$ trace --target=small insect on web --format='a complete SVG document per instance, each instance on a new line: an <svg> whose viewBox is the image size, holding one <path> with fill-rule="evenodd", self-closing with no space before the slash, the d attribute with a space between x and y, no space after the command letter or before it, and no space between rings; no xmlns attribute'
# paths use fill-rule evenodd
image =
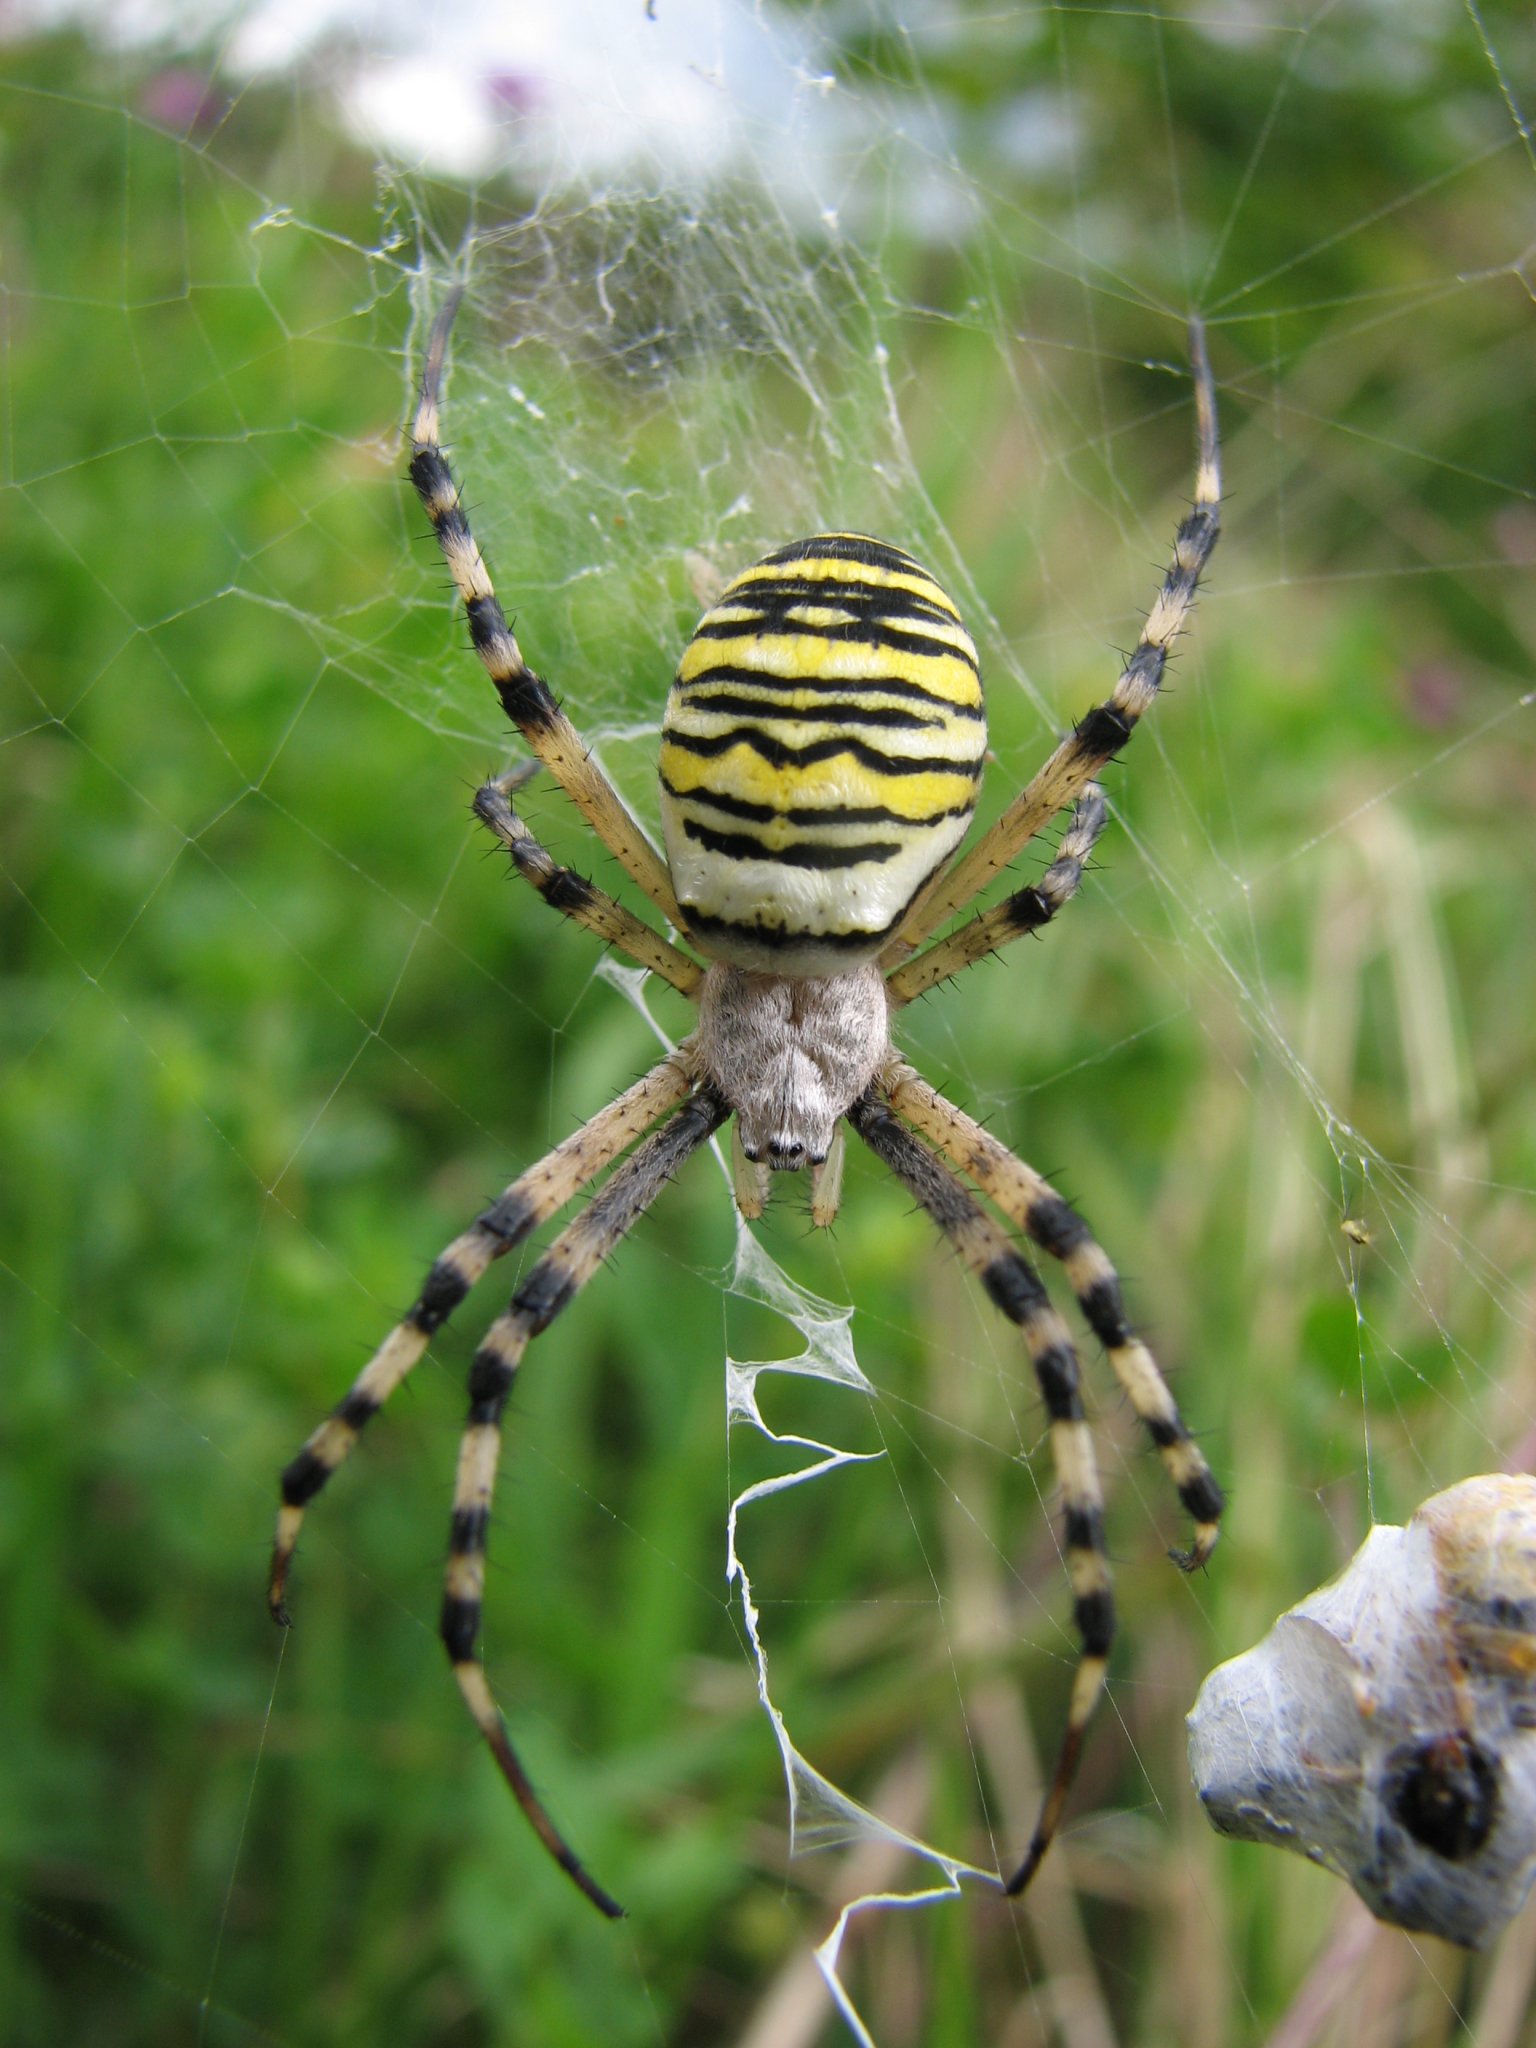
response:
<svg viewBox="0 0 1536 2048"><path fill-rule="evenodd" d="M1115 1271L1079 1216L1044 1179L923 1079L893 1045L890 1020L907 1002L1052 919L1074 894L1108 813L1094 775L1124 747L1152 702L1219 531L1220 478L1214 388L1199 322L1189 328L1198 428L1197 487L1157 599L1109 700L1089 711L967 855L956 855L974 810L987 744L977 651L947 593L904 549L858 533L826 532L778 549L729 584L685 648L664 713L660 767L665 859L612 788L543 680L528 667L498 602L440 443L438 405L457 292L437 317L429 342L409 470L466 611L475 651L535 759L482 787L472 807L544 901L697 1004L698 1025L677 1049L506 1189L434 1262L416 1302L284 1472L268 1599L275 1620L287 1624L286 1582L306 1509L484 1271L612 1167L600 1190L530 1269L474 1354L454 1498L440 1633L466 1704L537 1836L587 1897L610 1917L622 1912L564 1840L521 1766L478 1654L488 1532L505 1409L526 1349L584 1286L691 1154L730 1121L737 1206L748 1219L763 1213L775 1171L808 1171L813 1222L829 1225L839 1206L844 1125L856 1133L926 1210L1022 1337L1044 1402L1063 1500L1062 1534L1080 1653L1064 1734L1029 1847L1005 1889L1022 1892L1054 1837L1103 1680L1115 1625L1100 1485L1073 1337L1012 1231L1057 1260L1196 1527L1183 1566L1203 1564L1216 1542L1223 1496L1124 1307ZM539 764L549 769L611 854L693 954L548 854L516 812L513 796ZM1055 856L1039 879L938 936L1055 816L1071 807Z"/></svg>

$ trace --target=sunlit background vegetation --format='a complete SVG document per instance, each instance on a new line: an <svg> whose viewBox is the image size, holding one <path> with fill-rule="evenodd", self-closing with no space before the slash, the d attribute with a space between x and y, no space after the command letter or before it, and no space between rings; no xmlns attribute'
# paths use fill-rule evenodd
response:
<svg viewBox="0 0 1536 2048"><path fill-rule="evenodd" d="M478 1748L445 1672L434 1624L465 1359L503 1284L489 1281L311 1518L284 1641L261 1599L276 1473L477 1205L656 1056L650 1025L472 835L466 796L509 747L451 610L398 454L420 323L455 270L470 282L447 427L518 630L642 809L667 662L708 584L806 520L871 522L930 555L968 603L992 686L994 811L1068 720L1106 693L1191 485L1184 314L1207 309L1228 454L1227 532L1173 689L1110 783L1116 815L1088 888L1055 930L924 1003L908 1038L929 1070L1065 1186L1110 1248L1234 1503L1219 1557L1193 1585L1166 1564L1178 1512L1097 1366L1124 1634L1061 1845L1023 1911L988 1894L854 1921L842 1975L881 2048L1163 2043L1520 2041L1536 1975L1536 1921L1479 1961L1361 1925L1336 1878L1210 1833L1186 1784L1182 1720L1201 1676L1432 1489L1530 1455L1536 1422L1532 596L1531 20L1518 5L1269 5L1208 11L836 9L749 17L800 51L794 118L759 106L740 156L686 180L676 164L403 166L343 108L370 32L343 23L296 63L244 70L217 37L114 46L92 17L0 44L6 369L3 621L3 1353L0 2036L22 2043L814 2044L848 2039L808 1956L848 1897L933 1877L872 1840L792 1860L781 1768L723 1572L730 1497L786 1459L723 1421L722 1360L794 1355L796 1333L728 1291L734 1232L720 1172L700 1160L529 1359L498 1502L486 1638L490 1667L539 1784L630 1919L603 1925L541 1854ZM1072 1654L1040 1417L1013 1342L897 1192L857 1159L836 1234L812 1239L793 1188L760 1235L797 1284L845 1305L876 1399L764 1381L771 1422L886 1456L747 1513L777 1701L806 1757L893 1824L985 1866L1018 1852L1062 1718ZM518 145L538 94L506 74L478 81L492 134ZM666 32L717 61L715 10L658 0ZM570 859L589 858L547 796L535 812ZM824 205L763 183L807 163Z"/></svg>

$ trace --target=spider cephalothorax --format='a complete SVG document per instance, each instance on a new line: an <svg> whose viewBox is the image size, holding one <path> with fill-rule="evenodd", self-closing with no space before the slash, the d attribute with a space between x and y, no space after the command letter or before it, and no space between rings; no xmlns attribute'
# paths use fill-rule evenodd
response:
<svg viewBox="0 0 1536 2048"><path fill-rule="evenodd" d="M813 1221L828 1224L839 1206L841 1130L851 1126L928 1212L1022 1336L1046 1410L1063 1500L1062 1535L1081 1653L1066 1729L1029 1849L1006 1889L1023 1890L1054 1834L1103 1678L1114 1625L1099 1483L1074 1342L1014 1232L1055 1258L1196 1525L1186 1565L1210 1555L1223 1499L1148 1350L1127 1319L1114 1270L1080 1218L1041 1176L927 1083L892 1047L890 1016L914 997L1045 922L1072 896L1107 813L1094 777L1150 705L1217 535L1220 488L1213 387L1198 323L1191 328L1200 441L1196 493L1158 597L1110 699L1088 713L967 855L955 856L974 809L987 738L976 650L949 596L904 550L856 533L825 533L777 550L730 583L689 640L666 706L660 759L665 862L607 781L544 682L527 666L495 596L438 439L439 389L456 296L432 330L410 470L463 603L477 653L535 759L480 789L473 808L544 900L698 1004L698 1025L680 1047L509 1187L433 1264L416 1302L284 1472L269 1596L277 1620L304 1511L482 1273L612 1167L601 1189L531 1267L475 1352L455 1493L441 1630L460 1689L513 1791L548 1850L604 1913L621 1911L565 1843L524 1774L477 1655L487 1536L506 1404L525 1349L588 1280L690 1154L729 1121L739 1208L760 1215L773 1170L811 1170ZM517 815L512 796L540 763L553 773L605 845L693 954L549 855ZM1055 816L1071 810L1044 874L935 939Z"/></svg>

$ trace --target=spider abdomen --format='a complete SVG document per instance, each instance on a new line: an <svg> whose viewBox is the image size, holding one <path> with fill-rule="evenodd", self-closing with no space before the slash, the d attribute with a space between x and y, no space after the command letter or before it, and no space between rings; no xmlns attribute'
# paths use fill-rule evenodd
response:
<svg viewBox="0 0 1536 2048"><path fill-rule="evenodd" d="M950 598L907 553L864 535L820 534L777 550L729 585L686 647L666 705L661 760L663 822L673 885L693 937L713 957L780 976L822 975L843 970L878 952L925 880L962 838L973 810L987 739L976 650Z"/></svg>

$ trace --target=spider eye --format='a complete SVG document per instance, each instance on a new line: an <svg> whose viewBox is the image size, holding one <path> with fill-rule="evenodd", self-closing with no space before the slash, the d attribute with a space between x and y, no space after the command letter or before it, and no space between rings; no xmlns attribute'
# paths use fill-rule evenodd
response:
<svg viewBox="0 0 1536 2048"><path fill-rule="evenodd" d="M1460 1733L1448 1733L1403 1746L1389 1754L1384 1792L1389 1811L1418 1843L1449 1862L1460 1862L1480 1852L1491 1832L1500 1806L1498 1766L1474 1740Z"/></svg>

